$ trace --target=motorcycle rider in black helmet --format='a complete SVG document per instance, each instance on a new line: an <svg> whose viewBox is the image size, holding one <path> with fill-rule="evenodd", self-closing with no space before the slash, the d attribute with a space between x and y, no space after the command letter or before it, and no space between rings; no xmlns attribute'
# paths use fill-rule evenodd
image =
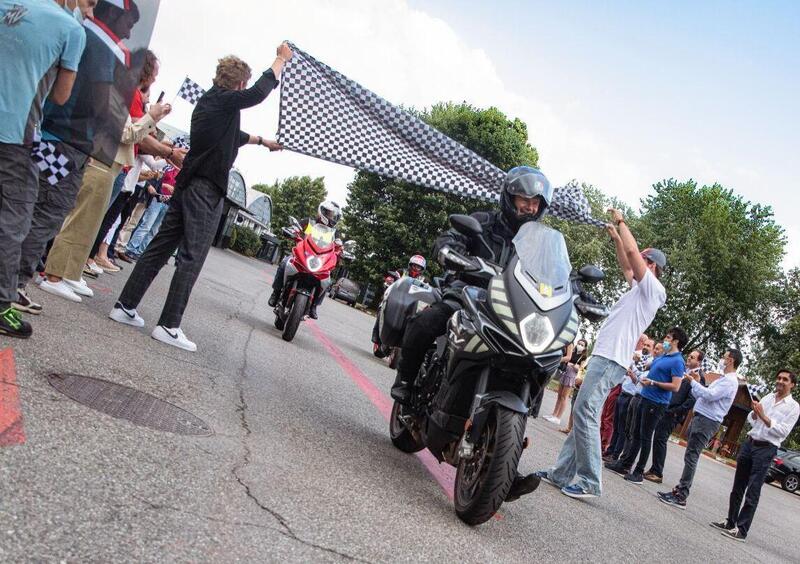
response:
<svg viewBox="0 0 800 564"><path fill-rule="evenodd" d="M489 248L476 239L468 237L452 229L441 234L434 243L434 256L439 257L442 250L447 247L460 253L478 257L504 267L512 256L513 246L512 241L521 225L529 221L537 221L542 217L551 201L553 190L548 180L539 169L527 166L519 166L508 171L502 190L499 211L482 211L471 214L483 227L483 237ZM408 404L412 394L411 385L415 380L426 353L438 337L445 333L448 320L459 308L459 295L465 284L456 274L448 282L443 294L443 300L432 305L421 312L411 320L405 333L395 382L390 394L398 403ZM505 501L513 501L523 495L534 491L539 484L539 478L534 475L524 476L518 474Z"/></svg>

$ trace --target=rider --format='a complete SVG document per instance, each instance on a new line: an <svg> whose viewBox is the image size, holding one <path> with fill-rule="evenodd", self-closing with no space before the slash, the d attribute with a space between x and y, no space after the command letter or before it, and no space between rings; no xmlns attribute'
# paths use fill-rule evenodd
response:
<svg viewBox="0 0 800 564"><path fill-rule="evenodd" d="M304 219L300 223L301 230L305 235L309 234L315 223L334 228L341 218L341 210L338 204L334 201L326 200L319 204L316 220L309 218ZM273 291L268 301L270 307L275 307L277 304L282 292L286 265L292 256L288 255L281 262L276 272L273 282ZM317 308L321 303L324 298L325 293L319 290L315 295L309 310L309 316L313 319L318 319ZM338 231L334 237L339 237Z"/></svg>
<svg viewBox="0 0 800 564"><path fill-rule="evenodd" d="M481 224L486 245L476 238L471 238L451 229L440 235L435 242L434 252L437 257L445 247L461 253L482 258L502 266L508 263L513 254L512 240L521 226L528 221L537 221L542 217L550 203L553 191L549 181L539 169L527 166L521 166L511 169L506 175L500 199L500 211L475 212L471 215ZM448 320L458 308L458 295L465 284L456 275L454 280L450 280L443 300L433 304L411 320L404 337L395 383L390 394L399 404L407 404L411 398L411 387L427 352L437 338L445 333ZM518 473L506 501L511 501L536 489L540 479L534 475L524 476Z"/></svg>
<svg viewBox="0 0 800 564"><path fill-rule="evenodd" d="M384 276L384 283L385 287L389 286L402 276L407 276L424 282L423 274L427 266L426 258L418 253L410 257L406 271L387 271ZM374 345L373 350L377 351L380 346L379 321L376 316L376 320L373 328L372 337L372 341Z"/></svg>
<svg viewBox="0 0 800 564"><path fill-rule="evenodd" d="M416 254L410 257L407 269L404 274L412 278L423 280L422 274L426 269L427 263L425 258L422 255Z"/></svg>

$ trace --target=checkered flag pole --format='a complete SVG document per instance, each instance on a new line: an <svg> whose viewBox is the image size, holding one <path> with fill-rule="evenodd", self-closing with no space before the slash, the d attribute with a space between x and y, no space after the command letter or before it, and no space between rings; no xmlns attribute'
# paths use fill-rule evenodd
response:
<svg viewBox="0 0 800 564"><path fill-rule="evenodd" d="M39 140L34 142L31 153L31 157L42 175L44 174L49 184L54 186L69 175L74 169L74 163L68 158L61 153L53 143Z"/></svg>
<svg viewBox="0 0 800 564"><path fill-rule="evenodd" d="M178 95L185 100L194 105L205 94L205 90L187 76L184 81L179 90Z"/></svg>

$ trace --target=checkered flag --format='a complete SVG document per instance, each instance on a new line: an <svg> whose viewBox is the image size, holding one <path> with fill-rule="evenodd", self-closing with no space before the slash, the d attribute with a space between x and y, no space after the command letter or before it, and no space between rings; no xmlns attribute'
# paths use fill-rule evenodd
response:
<svg viewBox="0 0 800 564"><path fill-rule="evenodd" d="M281 82L281 90L278 141L289 150L433 189L466 197L498 202L505 176L504 172L478 155L407 112L397 107L290 44L295 56L284 67ZM604 224L590 218L588 204L579 186L566 192L558 190L556 213L562 218L600 226Z"/></svg>
<svg viewBox="0 0 800 564"><path fill-rule="evenodd" d="M748 391L751 397L755 401L760 401L763 397L769 393L769 388L764 384L747 384Z"/></svg>
<svg viewBox="0 0 800 564"><path fill-rule="evenodd" d="M573 222L586 224L601 228L605 227L605 223L592 217L588 200L583 191L576 181L573 180L564 187L555 188L550 206L548 208L547 212L557 218Z"/></svg>
<svg viewBox="0 0 800 564"><path fill-rule="evenodd" d="M205 94L205 90L187 76L180 88L178 95L193 105Z"/></svg>
<svg viewBox="0 0 800 564"><path fill-rule="evenodd" d="M69 175L74 169L74 163L60 152L55 145L47 141L38 141L34 143L31 153L31 157L41 173L46 175L46 178L49 184L54 186Z"/></svg>
<svg viewBox="0 0 800 564"><path fill-rule="evenodd" d="M190 149L190 144L188 140L185 135L180 135L173 140L174 147L181 149Z"/></svg>

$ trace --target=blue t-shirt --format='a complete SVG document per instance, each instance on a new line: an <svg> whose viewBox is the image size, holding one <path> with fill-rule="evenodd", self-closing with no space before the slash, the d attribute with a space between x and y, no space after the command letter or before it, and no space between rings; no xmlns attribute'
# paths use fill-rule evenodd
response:
<svg viewBox="0 0 800 564"><path fill-rule="evenodd" d="M662 355L654 360L647 375L650 380L666 383L671 383L673 377L683 377L685 370L685 365L683 357L680 353L672 353L674 354ZM660 388L656 386L643 386L640 393L641 397L657 403L666 404L670 403L672 392Z"/></svg>
<svg viewBox="0 0 800 564"><path fill-rule="evenodd" d="M72 71L77 71L85 43L83 27L73 17L52 0L0 0L0 143L13 144L28 144L32 142L35 130L39 127L43 102L51 90L59 67Z"/></svg>

